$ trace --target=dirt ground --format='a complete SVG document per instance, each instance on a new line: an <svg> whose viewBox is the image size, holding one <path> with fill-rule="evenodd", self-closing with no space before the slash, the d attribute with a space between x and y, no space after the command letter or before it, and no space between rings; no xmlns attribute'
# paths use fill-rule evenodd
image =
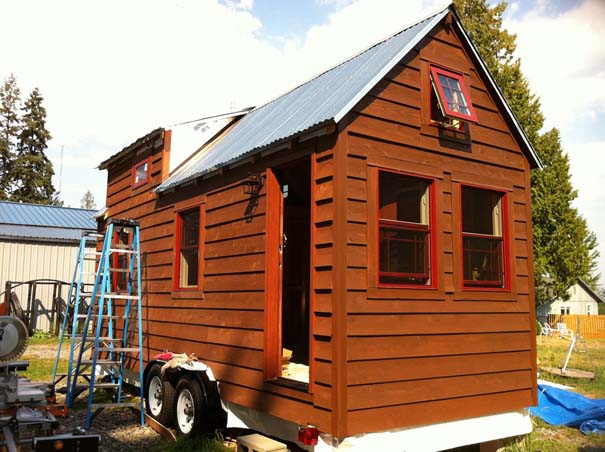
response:
<svg viewBox="0 0 605 452"><path fill-rule="evenodd" d="M140 417L128 408L105 408L93 421L90 433L101 435L101 443L99 451L106 452L153 450L158 448L165 440L160 435L147 425L140 426ZM85 403L79 403L85 407L71 409L66 419L60 419L60 427L57 433L69 433L80 427L84 427L86 416ZM57 349L57 343L45 344L34 344L29 345L22 359L34 361L36 358L44 360L55 360ZM68 347L64 347L61 354L67 357ZM58 403L63 403L64 396L58 394ZM52 379L52 369L50 369L50 375L47 382Z"/></svg>

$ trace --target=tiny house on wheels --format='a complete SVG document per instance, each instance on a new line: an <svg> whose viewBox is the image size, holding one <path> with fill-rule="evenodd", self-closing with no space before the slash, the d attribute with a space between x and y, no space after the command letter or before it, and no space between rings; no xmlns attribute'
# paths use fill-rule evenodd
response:
<svg viewBox="0 0 605 452"><path fill-rule="evenodd" d="M530 171L541 163L450 5L264 105L150 132L99 165L109 173L105 217L137 219L141 226L144 345L145 363L164 350L197 354L217 378L225 407L248 427L297 443L297 428L312 425L321 433L317 449L354 446L364 450L440 450L528 433L532 429L526 409L537 402ZM194 141L202 130L212 135L206 142Z"/></svg>

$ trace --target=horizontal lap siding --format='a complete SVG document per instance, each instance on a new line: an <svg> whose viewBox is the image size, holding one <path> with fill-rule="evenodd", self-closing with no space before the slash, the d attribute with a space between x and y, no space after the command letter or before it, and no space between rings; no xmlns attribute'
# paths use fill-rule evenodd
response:
<svg viewBox="0 0 605 452"><path fill-rule="evenodd" d="M531 213L527 162L487 89L453 35L440 30L412 60L401 62L356 106L345 131L348 145L346 202L347 206L347 410L348 435L470 417L519 409L532 405L535 380L535 354L532 343L533 295L531 288ZM377 288L376 213L377 168L381 167L434 178L436 220L431 229L436 238L437 290ZM511 292L463 291L461 287L460 186L468 183L506 190L509 210L509 260L511 272ZM480 123L470 125L470 145L449 144L439 137L437 128L424 124L423 97L423 64L436 62L465 72Z"/></svg>
<svg viewBox="0 0 605 452"><path fill-rule="evenodd" d="M321 419L328 418L331 387L331 373L330 368L331 306L332 190L332 151L321 151L316 166L315 198L317 210L314 230L320 243L315 256L315 289L317 296L314 312L313 346L317 353L314 387L317 403L315 407L309 398L264 382L265 262L266 198L265 187L255 198L243 193L241 181L248 174L247 170L225 182L213 180L211 189L198 184L157 197L153 190L161 182L164 165L161 145L156 142L151 158L151 181L140 188L132 189L131 165L148 157L149 153L141 154L134 159L117 164L109 169L107 203L110 217L138 218L141 228L143 299L144 354L145 361L166 349L178 352L194 353L211 366L215 375L221 381L224 398L304 424L311 420L325 430L329 427ZM175 216L177 211L201 204L203 228L202 291L173 291L175 251ZM266 167L259 162L261 172Z"/></svg>

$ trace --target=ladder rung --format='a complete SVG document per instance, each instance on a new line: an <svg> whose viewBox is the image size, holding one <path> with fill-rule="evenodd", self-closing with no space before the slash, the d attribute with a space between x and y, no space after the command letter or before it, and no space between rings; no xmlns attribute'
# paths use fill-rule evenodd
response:
<svg viewBox="0 0 605 452"><path fill-rule="evenodd" d="M129 273L130 271L130 269L118 268L109 268L109 271L113 272L122 273Z"/></svg>
<svg viewBox="0 0 605 452"><path fill-rule="evenodd" d="M116 402L114 403L101 403L91 404L91 408L94 409L108 408L115 407L131 407L138 408L142 405L141 404L140 402Z"/></svg>
<svg viewBox="0 0 605 452"><path fill-rule="evenodd" d="M99 337L98 341L103 341L107 342L112 341L121 341L124 339L120 338L102 337ZM95 336L93 335L87 335L86 339L84 340L87 342L95 341ZM76 339L82 340L85 338L81 335L77 336L76 335Z"/></svg>
<svg viewBox="0 0 605 452"><path fill-rule="evenodd" d="M125 316L121 316L113 315L112 316L106 315L101 315L102 319L123 319L127 318ZM87 314L78 314L77 317L79 319L85 319L88 317ZM92 317L94 320L94 318L98 318L98 316L95 312Z"/></svg>
<svg viewBox="0 0 605 452"><path fill-rule="evenodd" d="M110 248L109 251L110 253L125 254L137 254L138 252L138 251L130 249L112 248Z"/></svg>
<svg viewBox="0 0 605 452"><path fill-rule="evenodd" d="M118 365L121 363L118 361L114 360L102 359L98 359L96 363L98 365ZM81 364L84 365L91 365L93 364L93 360L81 360Z"/></svg>
<svg viewBox="0 0 605 452"><path fill-rule="evenodd" d="M114 249L119 249L134 250L133 245L119 243L115 243L111 245Z"/></svg>
<svg viewBox="0 0 605 452"><path fill-rule="evenodd" d="M95 382L94 387L94 388L109 389L118 388L120 384L114 383L99 383ZM78 389L86 389L90 388L90 384L79 384L75 386Z"/></svg>
<svg viewBox="0 0 605 452"><path fill-rule="evenodd" d="M85 256L101 256L102 254L102 252L94 251L89 251L84 253Z"/></svg>
<svg viewBox="0 0 605 452"><path fill-rule="evenodd" d="M110 294L105 294L106 299L107 298L116 299L121 299L138 300L139 297L136 295L127 295L108 293Z"/></svg>
<svg viewBox="0 0 605 452"><path fill-rule="evenodd" d="M112 347L114 348L108 347L100 347L96 349L99 352L117 352L115 353L122 352L139 352L139 348L137 347Z"/></svg>

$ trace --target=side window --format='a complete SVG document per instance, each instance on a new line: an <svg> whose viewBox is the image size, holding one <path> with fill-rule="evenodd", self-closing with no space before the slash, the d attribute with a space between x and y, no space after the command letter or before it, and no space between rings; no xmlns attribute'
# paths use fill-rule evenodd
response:
<svg viewBox="0 0 605 452"><path fill-rule="evenodd" d="M462 74L457 73L437 67L431 65L430 69L431 87L431 120L444 126L453 128L459 130L463 130L465 121L477 122L477 117L471 101L469 93Z"/></svg>
<svg viewBox="0 0 605 452"><path fill-rule="evenodd" d="M379 266L378 283L384 285L431 285L431 240L430 199L431 181L388 171L379 171L379 209L378 216Z"/></svg>
<svg viewBox="0 0 605 452"><path fill-rule="evenodd" d="M149 158L134 166L132 172L133 176L133 181L132 183L134 189L148 182L150 175L150 171L151 163Z"/></svg>
<svg viewBox="0 0 605 452"><path fill-rule="evenodd" d="M504 194L500 192L472 187L462 187L462 232L463 254L463 269L464 287L474 287L505 288L505 260L504 253L505 247L503 229L505 222L503 210L503 202Z"/></svg>
<svg viewBox="0 0 605 452"><path fill-rule="evenodd" d="M125 253L116 253L112 255L113 261L113 268L117 270L114 272L115 276L112 282L113 286L113 291L120 292L128 290L129 260L130 255ZM126 247L132 244L132 234L127 233L124 229L120 229L114 232L114 243L119 247Z"/></svg>
<svg viewBox="0 0 605 452"><path fill-rule="evenodd" d="M195 289L199 287L200 231L200 207L193 209L177 213L176 225L177 241L175 273L175 285L177 289Z"/></svg>

